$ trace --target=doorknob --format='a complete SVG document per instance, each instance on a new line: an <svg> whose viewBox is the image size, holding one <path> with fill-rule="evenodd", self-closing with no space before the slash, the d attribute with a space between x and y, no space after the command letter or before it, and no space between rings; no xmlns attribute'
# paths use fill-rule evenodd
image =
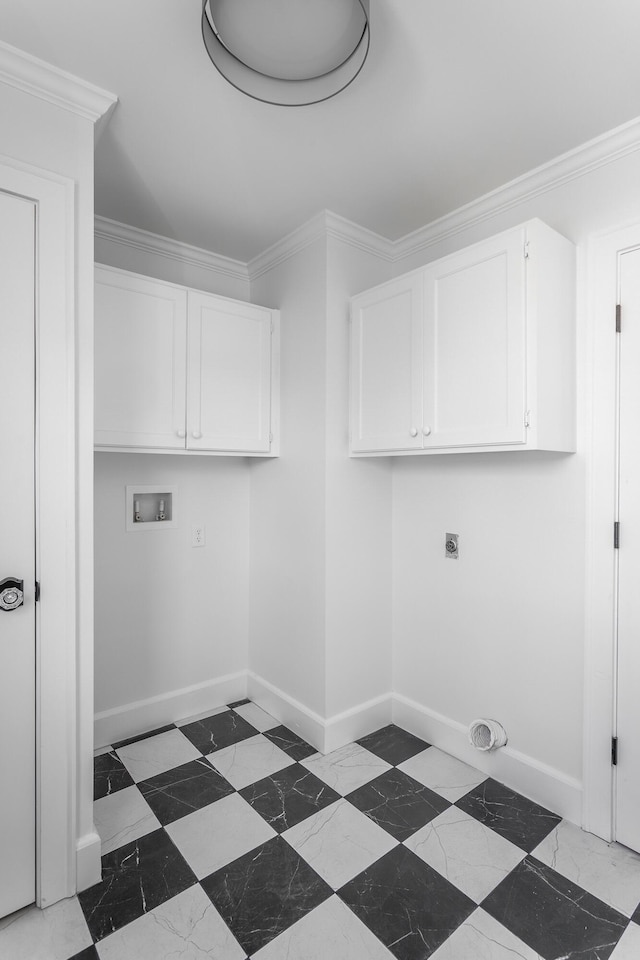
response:
<svg viewBox="0 0 640 960"><path fill-rule="evenodd" d="M23 594L24 584L23 580L7 577L0 581L0 610L11 611L23 605L24 596Z"/></svg>

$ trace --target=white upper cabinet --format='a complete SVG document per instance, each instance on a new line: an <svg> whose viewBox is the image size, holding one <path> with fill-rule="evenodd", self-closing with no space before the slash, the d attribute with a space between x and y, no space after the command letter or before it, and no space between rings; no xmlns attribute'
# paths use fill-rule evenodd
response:
<svg viewBox="0 0 640 960"><path fill-rule="evenodd" d="M119 271L97 268L95 280L95 444L112 447L179 449L185 446L187 307L187 291L178 287Z"/></svg>
<svg viewBox="0 0 640 960"><path fill-rule="evenodd" d="M351 445L353 452L367 452L373 450L413 450L422 448L421 432L423 392L422 346L423 282L421 273L411 273L353 299L352 310Z"/></svg>
<svg viewBox="0 0 640 960"><path fill-rule="evenodd" d="M188 388L187 447L198 450L225 450L231 452L269 453L271 426L271 355L272 311L246 304L194 292L189 294L188 319Z"/></svg>
<svg viewBox="0 0 640 960"><path fill-rule="evenodd" d="M98 450L132 450L156 452L277 456L279 312L242 302L198 292L112 268L96 266L95 289L95 445Z"/></svg>
<svg viewBox="0 0 640 960"><path fill-rule="evenodd" d="M570 242L536 219L352 298L350 449L353 455L439 453L533 449L575 451L575 249Z"/></svg>

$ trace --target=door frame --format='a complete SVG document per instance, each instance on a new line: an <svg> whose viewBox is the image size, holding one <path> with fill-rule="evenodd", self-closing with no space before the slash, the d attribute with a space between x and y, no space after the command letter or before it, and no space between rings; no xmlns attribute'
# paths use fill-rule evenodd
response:
<svg viewBox="0 0 640 960"><path fill-rule="evenodd" d="M620 336L615 333L615 306L619 301L619 261L622 254L640 246L640 223L592 238L587 249L587 381L592 387L587 392L586 602L583 767L583 828L609 841L615 838L615 778L611 758L612 737L615 731L618 558L613 542L613 524L617 516L618 494L617 460L618 448L618 373Z"/></svg>
<svg viewBox="0 0 640 960"><path fill-rule="evenodd" d="M36 575L42 591L36 614L36 904L43 907L76 892L76 768L77 764L76 671L77 662L76 517L77 486L76 462L77 444L75 387L75 186L73 180L0 156L0 189L36 203L36 418L35 447L36 469Z"/></svg>

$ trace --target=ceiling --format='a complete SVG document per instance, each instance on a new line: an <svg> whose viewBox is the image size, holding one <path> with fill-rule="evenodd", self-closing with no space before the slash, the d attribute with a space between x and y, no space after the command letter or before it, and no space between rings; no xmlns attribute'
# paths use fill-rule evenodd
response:
<svg viewBox="0 0 640 960"><path fill-rule="evenodd" d="M226 83L207 58L200 32L201 0L0 0L0 39L116 94L120 101L96 148L96 214L246 261L325 208L394 240L599 134L640 115L640 2L629 0L370 0L371 50L363 70L353 84L332 100L306 107L284 108L253 101Z"/></svg>

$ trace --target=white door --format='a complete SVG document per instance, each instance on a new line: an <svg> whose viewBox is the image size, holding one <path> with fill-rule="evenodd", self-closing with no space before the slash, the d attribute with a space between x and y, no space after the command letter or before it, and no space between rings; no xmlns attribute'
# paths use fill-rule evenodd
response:
<svg viewBox="0 0 640 960"><path fill-rule="evenodd" d="M35 493L34 489L35 389L35 274L34 269L35 205L31 202L0 192L0 399L3 428L0 465L0 582L11 578L24 582L24 602L18 606L20 597L12 583L0 587L0 761L2 768L0 780L0 918L35 900L35 582Z"/></svg>
<svg viewBox="0 0 640 960"><path fill-rule="evenodd" d="M272 321L271 312L267 309L195 292L189 292L188 307L188 357L187 449L228 452L268 453L270 449L271 399L271 349Z"/></svg>
<svg viewBox="0 0 640 960"><path fill-rule="evenodd" d="M185 449L186 337L186 292L178 287L127 273L98 267L96 271L95 298L95 440L96 446L159 449Z"/></svg>
<svg viewBox="0 0 640 960"><path fill-rule="evenodd" d="M351 348L350 447L352 452L377 452L422 449L422 338L423 290L422 272L418 271L381 286L353 299L351 311Z"/></svg>
<svg viewBox="0 0 640 960"><path fill-rule="evenodd" d="M439 261L425 270L424 381L424 447L468 446L525 443L525 435L525 231L517 229Z"/></svg>
<svg viewBox="0 0 640 960"><path fill-rule="evenodd" d="M623 327L620 339L620 441L619 505L620 537L618 555L619 572L617 670L617 711L618 763L616 770L616 811L615 836L618 841L640 852L640 513L640 248L622 254L619 259L619 296L622 309Z"/></svg>

